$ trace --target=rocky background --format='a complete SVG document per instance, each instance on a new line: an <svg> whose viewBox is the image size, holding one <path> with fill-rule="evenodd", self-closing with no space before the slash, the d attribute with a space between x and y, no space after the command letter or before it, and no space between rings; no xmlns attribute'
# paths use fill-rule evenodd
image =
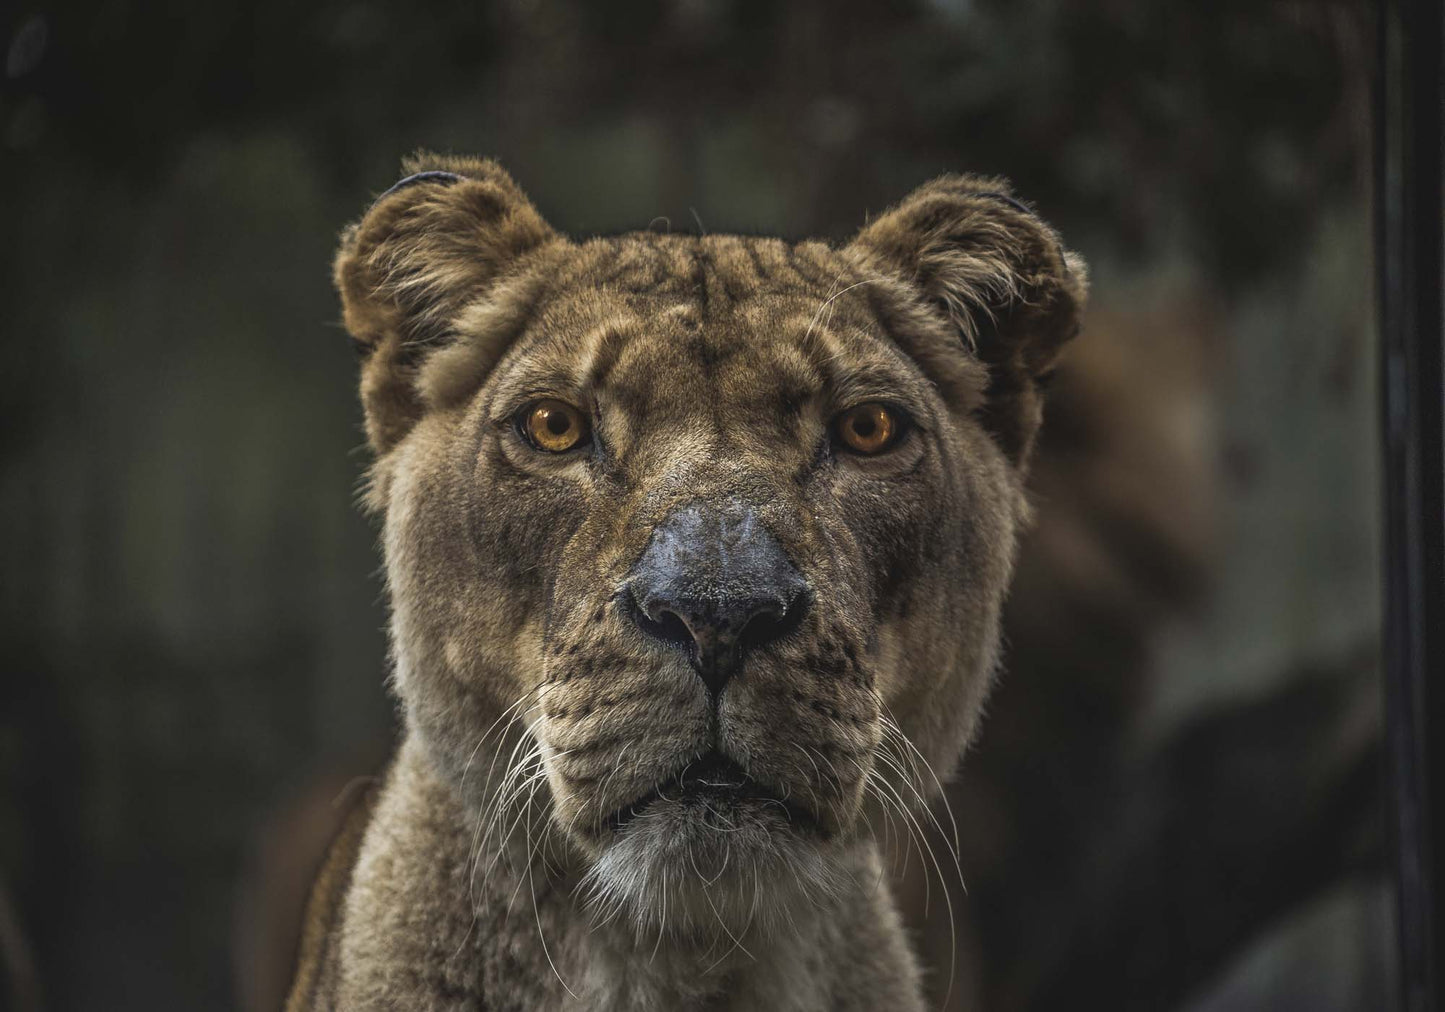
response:
<svg viewBox="0 0 1445 1012"><path fill-rule="evenodd" d="M582 234L648 225L840 237L932 174L961 169L1007 175L1094 265L1096 310L1059 383L1037 471L1040 508L1009 615L1011 660L982 740L950 791L970 893L955 895L954 943L934 892L925 913L917 861L897 872L938 993L958 1009L1388 1009L1393 1002L1393 908L1382 832L1377 663L1379 533L1369 172L1371 15L1361 0L1079 0L810 0L519 0L487 4L262 1L248 5L113 1L8 5L0 15L0 278L0 951L0 1008L261 1009L276 1001L267 930L293 900L258 884L318 829L330 786L373 765L392 731L375 532L352 503L365 458L350 345L340 330L327 268L337 229L395 178L400 156L418 146L497 155L558 227Z"/></svg>

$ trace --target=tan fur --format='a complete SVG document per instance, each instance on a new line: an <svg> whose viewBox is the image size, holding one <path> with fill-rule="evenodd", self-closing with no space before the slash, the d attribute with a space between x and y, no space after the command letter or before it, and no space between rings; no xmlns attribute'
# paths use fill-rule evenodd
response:
<svg viewBox="0 0 1445 1012"><path fill-rule="evenodd" d="M286 1006L288 1012L314 1007L317 997L334 989L338 968L338 944L341 936L334 929L340 924L357 857L374 809L376 791L368 786L355 794L317 874L306 909L300 940L295 977Z"/></svg>
<svg viewBox="0 0 1445 1012"><path fill-rule="evenodd" d="M1042 409L1038 383L1076 327L1085 289L1082 263L998 181L949 176L924 186L842 248L761 238L635 234L577 243L555 234L493 162L418 158L408 169L456 172L387 193L344 235L335 270L348 328L363 350L362 395L376 458L368 501L383 516L397 693L405 712L406 740L379 797L340 903L313 902L312 944L291 1008L917 1009L920 981L879 868L878 839L914 818L971 737L997 659L999 614L1026 508L1022 478ZM746 503L809 583L811 603L798 629L754 652L715 702L681 656L642 636L625 610L626 579L658 524L684 506ZM625 827L615 817L710 750L721 750L777 796L705 815L665 793ZM526 444L513 421L537 397L566 399L592 419L597 441L585 451L549 457ZM871 400L892 404L914 424L894 450L866 459L839 449L830 426L840 410Z"/></svg>

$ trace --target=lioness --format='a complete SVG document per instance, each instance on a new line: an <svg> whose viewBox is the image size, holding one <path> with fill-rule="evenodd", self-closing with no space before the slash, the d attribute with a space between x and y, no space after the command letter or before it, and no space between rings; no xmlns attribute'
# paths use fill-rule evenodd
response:
<svg viewBox="0 0 1445 1012"><path fill-rule="evenodd" d="M1087 290L1084 263L999 180L950 175L926 184L842 246L764 238L637 233L575 242L549 228L511 179L492 161L421 155L344 235L334 269L347 327L363 356L361 393L374 461L366 501L382 518L397 693L406 733L385 779L357 805L314 887L290 1008L911 1010L921 1007L919 969L904 940L880 862L880 837L914 828L972 734L997 661L999 615L1026 506L1024 474L1041 415L1041 384L1078 323Z"/></svg>

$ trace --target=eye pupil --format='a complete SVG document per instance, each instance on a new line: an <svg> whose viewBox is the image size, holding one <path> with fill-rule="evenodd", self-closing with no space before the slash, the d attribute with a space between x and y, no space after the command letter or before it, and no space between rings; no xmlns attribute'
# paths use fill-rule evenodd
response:
<svg viewBox="0 0 1445 1012"><path fill-rule="evenodd" d="M853 424L854 431L860 437L864 439L869 439L874 435L877 429L877 424L873 419L867 416L855 417Z"/></svg>
<svg viewBox="0 0 1445 1012"><path fill-rule="evenodd" d="M543 409L546 416L545 424L550 433L557 436L565 435L571 427L571 419L559 411Z"/></svg>

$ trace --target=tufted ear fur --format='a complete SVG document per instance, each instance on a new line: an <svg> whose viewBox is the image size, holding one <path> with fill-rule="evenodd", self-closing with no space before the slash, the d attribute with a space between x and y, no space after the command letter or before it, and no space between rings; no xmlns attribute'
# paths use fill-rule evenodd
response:
<svg viewBox="0 0 1445 1012"><path fill-rule="evenodd" d="M868 270L890 274L907 282L935 316L944 318L990 371L983 421L1015 464L1025 464L1042 417L1042 386L1065 343L1076 334L1087 295L1087 272L1083 259L1064 248L1057 233L1024 205L1011 196L1006 181L968 176L945 176L924 185L862 229L848 249Z"/></svg>
<svg viewBox="0 0 1445 1012"><path fill-rule="evenodd" d="M379 196L359 221L344 230L334 265L334 281L342 299L345 325L363 358L361 388L369 441L380 454L397 444L420 416L424 406L415 380L423 359L450 341L457 316L469 305L486 296L517 271L526 256L557 237L512 180L494 161L420 154L403 163L406 178Z"/></svg>

